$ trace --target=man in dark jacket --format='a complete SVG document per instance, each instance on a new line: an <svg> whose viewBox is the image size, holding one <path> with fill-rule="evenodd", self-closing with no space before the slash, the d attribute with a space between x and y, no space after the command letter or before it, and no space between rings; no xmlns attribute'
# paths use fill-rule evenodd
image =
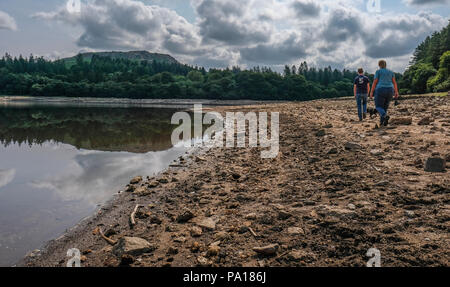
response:
<svg viewBox="0 0 450 287"><path fill-rule="evenodd" d="M360 121L361 121L366 118L367 114L367 104L368 94L370 90L370 82L369 78L364 75L364 71L361 67L358 70L359 75L355 78L354 83L354 94L357 104L358 110L358 114Z"/></svg>

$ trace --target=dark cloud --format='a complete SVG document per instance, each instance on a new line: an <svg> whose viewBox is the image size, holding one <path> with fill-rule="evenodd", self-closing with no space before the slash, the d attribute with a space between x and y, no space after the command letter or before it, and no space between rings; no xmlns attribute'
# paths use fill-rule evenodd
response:
<svg viewBox="0 0 450 287"><path fill-rule="evenodd" d="M201 0L197 2L196 11L199 18L199 23L200 33L205 43L209 43L212 41L217 41L231 45L248 45L254 43L266 42L270 39L270 34L259 26L250 21L243 16L248 6L248 1L232 0L227 1L221 0Z"/></svg>
<svg viewBox="0 0 450 287"><path fill-rule="evenodd" d="M409 5L419 6L432 5L441 5L450 4L450 0L403 0Z"/></svg>
<svg viewBox="0 0 450 287"><path fill-rule="evenodd" d="M337 43L346 41L350 39L355 39L360 37L362 33L362 23L359 17L351 12L343 9L339 9L331 12L331 14L322 33L323 39L328 43Z"/></svg>
<svg viewBox="0 0 450 287"><path fill-rule="evenodd" d="M243 48L240 52L242 59L248 62L265 64L272 65L286 64L299 59L306 56L307 54L306 50L301 40L295 34L291 34L287 39L279 43L267 44L260 44L254 47L250 48Z"/></svg>
<svg viewBox="0 0 450 287"><path fill-rule="evenodd" d="M291 5L295 12L298 18L307 18L319 16L321 9L320 5L309 0L308 1L302 0L297 0L291 3Z"/></svg>

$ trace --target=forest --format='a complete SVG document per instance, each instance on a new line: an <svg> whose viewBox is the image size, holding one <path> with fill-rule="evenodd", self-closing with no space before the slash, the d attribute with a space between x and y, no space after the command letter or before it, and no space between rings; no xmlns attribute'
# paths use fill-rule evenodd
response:
<svg viewBox="0 0 450 287"><path fill-rule="evenodd" d="M87 61L80 53L70 64L64 60L49 61L41 57L12 57L7 54L0 59L0 95L56 96L77 97L103 97L154 99L163 99L167 98L235 100L239 99L262 100L286 100L303 101L324 98L352 96L353 80L356 76L356 71L311 67L305 61L297 66L285 66L283 73L277 72L268 67L256 67L244 70L238 67L223 69L207 69L172 62L156 61L139 61L134 59L114 58L95 55ZM450 65L450 48L449 25L440 32L436 32L417 47L410 65L403 75L396 72L401 94L414 94L430 92L448 91L450 87L449 69ZM372 81L374 75L368 75Z"/></svg>
<svg viewBox="0 0 450 287"><path fill-rule="evenodd" d="M444 92L450 90L450 22L442 31L433 33L433 34L425 39L416 49L413 55L410 67L405 71L404 76L400 84L401 93L408 94L418 94L430 92Z"/></svg>

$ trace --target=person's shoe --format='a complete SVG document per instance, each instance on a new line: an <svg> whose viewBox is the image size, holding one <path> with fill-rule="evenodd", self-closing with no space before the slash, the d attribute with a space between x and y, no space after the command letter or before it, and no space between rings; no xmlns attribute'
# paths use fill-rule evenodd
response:
<svg viewBox="0 0 450 287"><path fill-rule="evenodd" d="M363 119L366 119L367 117L367 113L363 113Z"/></svg>
<svg viewBox="0 0 450 287"><path fill-rule="evenodd" d="M390 118L391 117L387 116L384 118L383 124L384 126L388 126Z"/></svg>

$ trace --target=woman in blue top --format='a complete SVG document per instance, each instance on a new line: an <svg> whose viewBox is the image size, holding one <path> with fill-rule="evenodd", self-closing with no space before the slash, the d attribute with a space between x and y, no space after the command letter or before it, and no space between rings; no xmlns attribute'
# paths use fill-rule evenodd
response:
<svg viewBox="0 0 450 287"><path fill-rule="evenodd" d="M398 88L394 73L386 68L387 64L385 60L380 60L379 65L380 69L376 72L374 81L370 96L372 99L375 92L375 102L376 108L380 115L380 124L386 126L387 126L390 118L387 114L388 109L391 101L394 96L396 100L399 97Z"/></svg>

